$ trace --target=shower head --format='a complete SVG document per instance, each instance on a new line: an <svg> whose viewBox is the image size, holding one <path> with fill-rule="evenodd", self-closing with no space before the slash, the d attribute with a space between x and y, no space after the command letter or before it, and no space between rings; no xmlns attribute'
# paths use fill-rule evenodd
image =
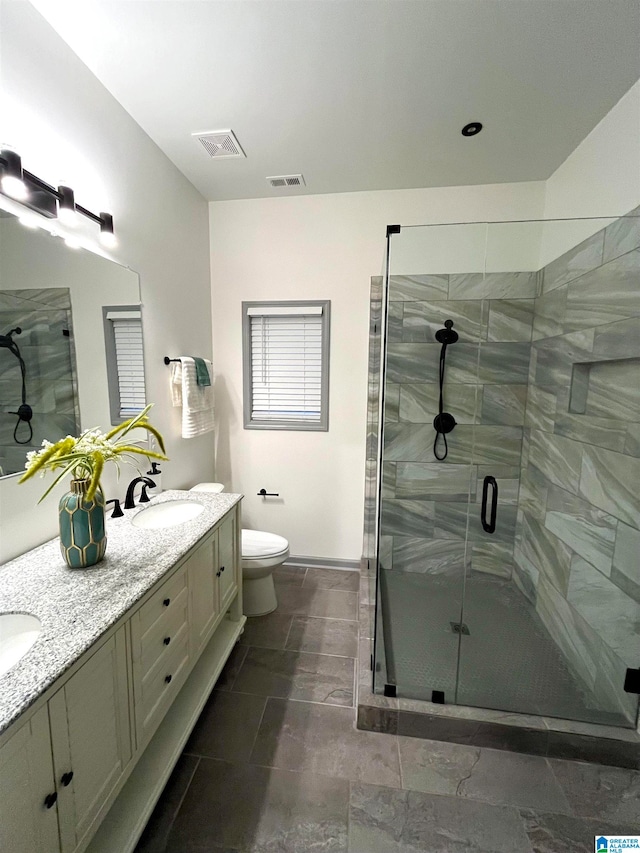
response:
<svg viewBox="0 0 640 853"><path fill-rule="evenodd" d="M20 327L16 327L8 332L6 335L0 335L0 347L10 348L16 345L11 337L15 334L21 334L22 330Z"/></svg>
<svg viewBox="0 0 640 853"><path fill-rule="evenodd" d="M453 321L449 319L444 322L445 328L439 330L435 333L435 337L438 342L445 345L452 344L458 341L458 333L452 330Z"/></svg>

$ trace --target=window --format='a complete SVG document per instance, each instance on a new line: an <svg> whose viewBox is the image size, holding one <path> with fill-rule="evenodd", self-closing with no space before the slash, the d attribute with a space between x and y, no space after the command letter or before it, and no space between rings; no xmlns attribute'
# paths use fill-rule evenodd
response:
<svg viewBox="0 0 640 853"><path fill-rule="evenodd" d="M139 306L116 306L103 308L107 368L111 417L112 424L117 424L139 413L146 405L141 311Z"/></svg>
<svg viewBox="0 0 640 853"><path fill-rule="evenodd" d="M310 302L243 302L244 427L249 428L328 431L328 419L330 300Z"/></svg>

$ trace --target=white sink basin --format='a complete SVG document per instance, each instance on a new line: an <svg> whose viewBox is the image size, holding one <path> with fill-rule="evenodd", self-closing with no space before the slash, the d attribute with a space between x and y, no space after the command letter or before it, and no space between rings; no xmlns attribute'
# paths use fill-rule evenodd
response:
<svg viewBox="0 0 640 853"><path fill-rule="evenodd" d="M146 529L158 529L172 527L193 519L204 511L204 505L195 501L179 499L153 505L144 509L132 518L132 525Z"/></svg>
<svg viewBox="0 0 640 853"><path fill-rule="evenodd" d="M21 613L0 613L0 677L23 657L35 642L41 631L41 624L38 618L29 614Z"/></svg>

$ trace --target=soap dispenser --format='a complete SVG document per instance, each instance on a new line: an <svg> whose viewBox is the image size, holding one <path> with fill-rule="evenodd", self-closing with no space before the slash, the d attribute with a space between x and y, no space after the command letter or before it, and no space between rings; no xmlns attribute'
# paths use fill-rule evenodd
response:
<svg viewBox="0 0 640 853"><path fill-rule="evenodd" d="M145 475L149 477L154 481L155 485L153 488L149 487L147 491L150 497L158 495L162 492L161 473L161 469L156 461L152 461L151 468Z"/></svg>

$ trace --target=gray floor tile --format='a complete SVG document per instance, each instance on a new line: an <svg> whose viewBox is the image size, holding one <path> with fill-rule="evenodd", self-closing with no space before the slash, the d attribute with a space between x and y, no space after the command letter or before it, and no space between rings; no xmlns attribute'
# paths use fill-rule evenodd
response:
<svg viewBox="0 0 640 853"><path fill-rule="evenodd" d="M606 820L610 823L640 824L640 772L623 768L554 759L549 759L549 763L554 774L563 789L574 814L582 817Z"/></svg>
<svg viewBox="0 0 640 853"><path fill-rule="evenodd" d="M276 592L278 599L278 613L287 614L357 620L358 593L340 590L317 589L306 587L298 587L289 583L276 583Z"/></svg>
<svg viewBox="0 0 640 853"><path fill-rule="evenodd" d="M520 810L525 830L530 840L533 853L593 853L595 837L601 835L637 834L638 830L637 821L634 829L633 824L625 826L608 824L601 821L594 821L564 815L550 814L541 814L528 810Z"/></svg>
<svg viewBox="0 0 640 853"><path fill-rule="evenodd" d="M264 696L279 697L351 706L354 699L354 673L355 663L353 659L286 650L278 650L249 647L243 664L233 686L234 691L250 693Z"/></svg>
<svg viewBox="0 0 640 853"><path fill-rule="evenodd" d="M183 754L179 759L174 769L135 849L135 853L168 853L167 842L170 831L181 803L194 774L199 761L197 757Z"/></svg>
<svg viewBox="0 0 640 853"><path fill-rule="evenodd" d="M240 644L249 645L267 648L284 648L292 621L293 616L276 611L268 615L248 618L245 624L244 631L240 638Z"/></svg>
<svg viewBox="0 0 640 853"><path fill-rule="evenodd" d="M202 759L175 821L166 853L203 853L210 850L218 852L218 847L238 849L244 853L347 853L348 782L342 780L253 766Z"/></svg>
<svg viewBox="0 0 640 853"><path fill-rule="evenodd" d="M251 758L252 763L363 781L376 782L396 786L400 785L399 764L395 737L357 730L354 725L354 712L350 709L274 699L269 699Z"/></svg>
<svg viewBox="0 0 640 853"><path fill-rule="evenodd" d="M356 592L359 588L359 572L319 568L308 568L303 585L306 588L316 588L342 590Z"/></svg>
<svg viewBox="0 0 640 853"><path fill-rule="evenodd" d="M213 691L200 716L185 749L188 753L230 761L248 761L261 720L266 702L264 697L233 692Z"/></svg>
<svg viewBox="0 0 640 853"><path fill-rule="evenodd" d="M229 656L216 684L217 689L229 690L231 689L247 653L247 647L242 645L236 644Z"/></svg>
<svg viewBox="0 0 640 853"><path fill-rule="evenodd" d="M463 797L499 804L517 806L548 812L570 814L571 810L564 794L545 759L542 757L488 749L481 749L478 761L470 771L468 778L461 782L458 792Z"/></svg>
<svg viewBox="0 0 640 853"><path fill-rule="evenodd" d="M349 853L445 853L531 853L531 848L518 813L515 809L455 798L360 784L352 784L349 826Z"/></svg>
<svg viewBox="0 0 640 853"><path fill-rule="evenodd" d="M304 581L307 569L295 566L291 566L281 565L274 570L273 575L275 581L280 582L284 582L302 586Z"/></svg>
<svg viewBox="0 0 640 853"><path fill-rule="evenodd" d="M356 622L313 617L309 618L294 616L286 645L288 649L320 653L330 655L341 655L355 658L357 654L358 642L358 626Z"/></svg>
<svg viewBox="0 0 640 853"><path fill-rule="evenodd" d="M455 796L463 779L468 778L480 756L480 749L465 745L406 737L398 737L403 788L422 792Z"/></svg>

